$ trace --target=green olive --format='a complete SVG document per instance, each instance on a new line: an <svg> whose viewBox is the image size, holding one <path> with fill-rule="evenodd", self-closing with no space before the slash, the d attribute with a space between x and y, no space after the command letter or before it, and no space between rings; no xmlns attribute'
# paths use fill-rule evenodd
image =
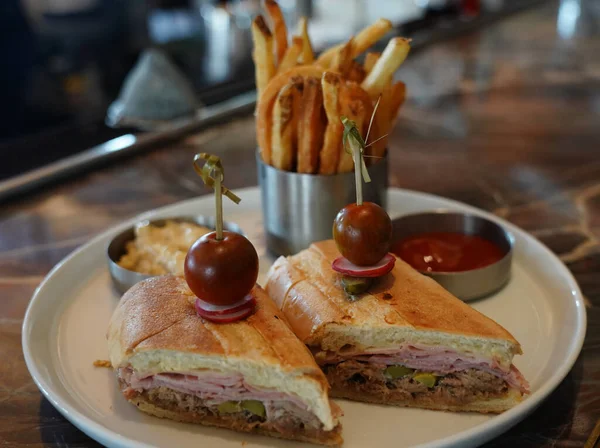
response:
<svg viewBox="0 0 600 448"><path fill-rule="evenodd" d="M262 417L266 417L266 411L264 406L262 402L257 400L245 400L241 402L241 406L243 409L248 411L255 415Z"/></svg>
<svg viewBox="0 0 600 448"><path fill-rule="evenodd" d="M421 382L419 383L423 384L429 388L433 388L436 384L437 378L434 374L422 372L423 373L418 373L414 375L413 376L412 378L416 381Z"/></svg>
<svg viewBox="0 0 600 448"><path fill-rule="evenodd" d="M412 374L415 370L404 366L398 365L393 365L388 367L384 370L384 374L387 378L391 379L395 379L403 377Z"/></svg>
<svg viewBox="0 0 600 448"><path fill-rule="evenodd" d="M366 292L373 283L373 279L369 278L342 276L341 283L346 293L350 295L357 295Z"/></svg>
<svg viewBox="0 0 600 448"><path fill-rule="evenodd" d="M240 405L240 402L234 401L227 401L220 403L218 406L218 411L225 414L241 412L242 409Z"/></svg>

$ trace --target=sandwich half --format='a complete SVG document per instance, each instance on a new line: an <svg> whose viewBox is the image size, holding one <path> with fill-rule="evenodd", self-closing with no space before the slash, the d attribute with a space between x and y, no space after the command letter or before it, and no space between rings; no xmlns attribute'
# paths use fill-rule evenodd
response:
<svg viewBox="0 0 600 448"><path fill-rule="evenodd" d="M433 280L421 274L399 259L390 273L378 279L369 291L353 301L345 293L340 283L341 276L331 268L332 261L340 256L333 239L314 244L308 249L288 258L279 258L269 271L266 291L283 312L295 333L311 350L330 383L332 396L367 402L441 410L499 413L517 404L528 391L529 386L512 362L514 354L521 354L521 346L507 330L449 293Z"/></svg>
<svg viewBox="0 0 600 448"><path fill-rule="evenodd" d="M163 418L268 435L275 437L335 446L341 444L340 409L329 400L327 379L314 361L309 350L295 336L274 304L258 285L253 290L257 303L255 312L244 320L225 324L208 322L197 315L194 306L194 296L183 277L163 276L149 279L135 285L122 298L110 321L107 338L111 362L125 398L146 413Z"/></svg>

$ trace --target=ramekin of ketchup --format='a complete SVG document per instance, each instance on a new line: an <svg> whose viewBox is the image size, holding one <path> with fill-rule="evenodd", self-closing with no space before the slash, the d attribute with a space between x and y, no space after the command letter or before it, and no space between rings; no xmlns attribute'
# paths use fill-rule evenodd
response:
<svg viewBox="0 0 600 448"><path fill-rule="evenodd" d="M464 301L485 296L500 289L509 281L512 256L512 236L500 225L490 220L466 213L444 211L442 212L427 212L403 216L393 221L393 241L391 251L414 268L438 281L442 286Z"/></svg>
<svg viewBox="0 0 600 448"><path fill-rule="evenodd" d="M393 252L417 270L428 272L458 272L479 269L500 261L506 255L499 246L479 236L452 232L426 232L412 235L397 242L392 248Z"/></svg>

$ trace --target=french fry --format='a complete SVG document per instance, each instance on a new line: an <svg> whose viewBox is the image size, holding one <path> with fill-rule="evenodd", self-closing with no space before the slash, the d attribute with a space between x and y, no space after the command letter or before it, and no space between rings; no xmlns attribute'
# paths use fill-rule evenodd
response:
<svg viewBox="0 0 600 448"><path fill-rule="evenodd" d="M292 82L281 89L278 95L273 108L272 135L272 145L271 164L275 167L282 170L291 170L293 163L293 136L294 132L293 127L293 107L295 84Z"/></svg>
<svg viewBox="0 0 600 448"><path fill-rule="evenodd" d="M296 76L291 79L294 84L293 99L292 132L292 136L293 140L292 145L293 148L292 161L293 168L297 166L298 152L299 136L301 132L299 128L299 124L302 112L303 100L304 80L302 76Z"/></svg>
<svg viewBox="0 0 600 448"><path fill-rule="evenodd" d="M366 109L364 103L358 99L347 99L342 96L340 108L341 110L341 115L345 116L354 121L361 135L364 135L364 122L370 118L366 116ZM338 173L349 172L353 171L354 165L352 155L347 152L343 142L340 146L340 154L337 171Z"/></svg>
<svg viewBox="0 0 600 448"><path fill-rule="evenodd" d="M339 102L339 92L341 81L341 76L332 72L325 72L321 80L323 95L323 103L328 122L325 130L323 146L320 153L319 170L319 174L335 174L337 170L337 166L338 162L343 130L343 126L340 119Z"/></svg>
<svg viewBox="0 0 600 448"><path fill-rule="evenodd" d="M373 134L378 136L369 140L374 142L376 138L384 136L382 139L374 143L370 148L369 154L378 157L383 157L387 148L389 136L387 136L391 133L397 118L398 112L405 99L406 87L404 83L400 81L392 86L386 86L382 95L382 101L385 95L388 101L383 106L387 108L387 112L384 119L377 123L375 134ZM382 107L381 101L378 110Z"/></svg>
<svg viewBox="0 0 600 448"><path fill-rule="evenodd" d="M363 67L366 73L367 74L371 72L375 64L379 59L381 57L381 53L377 52L370 52L366 53L364 62Z"/></svg>
<svg viewBox="0 0 600 448"><path fill-rule="evenodd" d="M379 100L379 105L374 117L374 127L367 143L376 142L369 147L367 153L370 155L377 157L382 157L384 154L388 139L384 138L375 142L376 140L382 137L389 132L390 126L390 111L392 98L391 97L392 87L389 81L384 87Z"/></svg>
<svg viewBox="0 0 600 448"><path fill-rule="evenodd" d="M275 0L263 0L272 27L268 27L263 17L257 17L252 24L257 91L256 123L257 141L263 161L283 170L305 173L333 174L353 170L353 158L342 149L343 125L339 117L347 116L354 121L364 136L368 128L376 99L383 93L377 114L373 119L372 129L367 144L386 134L392 129L399 109L405 99L405 85L400 82L392 85L393 72L401 65L410 49L409 40L400 38L391 39L383 53L370 52L366 54L363 65L355 60L393 27L388 20L381 19L361 31L353 38L324 52L316 61L309 35L307 18L300 18L299 33L288 42L286 25L280 8ZM366 149L368 155L383 156L388 140L383 138Z"/></svg>
<svg viewBox="0 0 600 448"><path fill-rule="evenodd" d="M365 69L363 67L358 61L352 60L351 63L350 68L347 73L347 79L354 82L361 83L364 79L366 75Z"/></svg>
<svg viewBox="0 0 600 448"><path fill-rule="evenodd" d="M319 157L319 153L323 143L326 118L323 106L323 98L321 82L318 78L312 77L308 77L304 82L301 111L298 123L298 141L297 172L313 174L317 172Z"/></svg>
<svg viewBox="0 0 600 448"><path fill-rule="evenodd" d="M385 35L392 27L392 23L386 19L378 19L377 21L362 30L355 36L354 41L352 58L354 58L361 54L365 51ZM320 55L317 60L317 64L327 68L329 67L337 50L345 44L341 44L330 48Z"/></svg>
<svg viewBox="0 0 600 448"><path fill-rule="evenodd" d="M273 37L263 17L259 15L254 20L251 28L254 45L253 57L255 65L255 75L258 96L266 86L269 81L275 73L275 67L273 57Z"/></svg>
<svg viewBox="0 0 600 448"><path fill-rule="evenodd" d="M369 123L373 114L373 103L368 93L363 90L358 83L347 81L342 86L342 96L345 101L361 101L365 109L364 113L366 117L363 129L359 129L364 137L366 137L367 130L369 127ZM369 148L367 148L367 154L369 154ZM373 140L370 137L369 140ZM369 161L367 158L367 164Z"/></svg>
<svg viewBox="0 0 600 448"><path fill-rule="evenodd" d="M283 59L285 53L288 45L287 38L287 27L283 15L279 6L275 0L265 0L264 5L271 22L275 39L275 49L277 57L277 63L280 64Z"/></svg>
<svg viewBox="0 0 600 448"><path fill-rule="evenodd" d="M256 125L257 141L262 158L265 163L271 164L271 142L272 120L272 111L275 100L280 90L296 76L312 76L320 78L323 73L323 68L312 65L305 66L297 66L272 78L258 99L256 111Z"/></svg>
<svg viewBox="0 0 600 448"><path fill-rule="evenodd" d="M406 87L404 83L400 81L393 85L389 84L384 88L381 98L377 113L375 118L376 130L373 135L369 140L374 142L377 138L384 137L374 143L370 148L369 154L378 157L383 157L387 148L388 138L387 134L391 132L396 121L399 110L405 99L406 91Z"/></svg>
<svg viewBox="0 0 600 448"><path fill-rule="evenodd" d="M277 69L277 73L281 73L288 70L296 65L300 56L302 52L303 42L301 37L294 36L292 40L292 44L287 49L284 56Z"/></svg>
<svg viewBox="0 0 600 448"><path fill-rule="evenodd" d="M300 34L302 38L303 42L303 46L301 58L301 62L304 64L312 64L314 60L314 54L311 42L308 33L308 21L306 17L301 17L299 24Z"/></svg>
<svg viewBox="0 0 600 448"><path fill-rule="evenodd" d="M358 83L350 81L346 81L342 86L342 90L344 91L344 95L351 99L358 99L362 101L368 109L372 109L373 106L372 101L369 95ZM371 111L369 111L370 116Z"/></svg>
<svg viewBox="0 0 600 448"><path fill-rule="evenodd" d="M374 66L361 85L369 94L375 100L382 92L385 86L398 68L402 64L406 58L410 49L410 40L403 38L392 38L389 42L381 56L377 61Z"/></svg>
<svg viewBox="0 0 600 448"><path fill-rule="evenodd" d="M340 75L345 76L349 70L352 63L353 40L352 38L337 50L333 58L331 63L330 70L340 74Z"/></svg>
<svg viewBox="0 0 600 448"><path fill-rule="evenodd" d="M389 117L391 124L390 129L394 125L398 115L399 110L406 98L406 86L404 82L399 81L392 86L391 96L390 117Z"/></svg>

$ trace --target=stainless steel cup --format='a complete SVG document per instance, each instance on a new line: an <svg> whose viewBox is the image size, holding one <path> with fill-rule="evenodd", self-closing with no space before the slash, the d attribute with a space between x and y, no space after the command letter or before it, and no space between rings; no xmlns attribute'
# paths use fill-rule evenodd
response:
<svg viewBox="0 0 600 448"><path fill-rule="evenodd" d="M487 296L503 288L509 282L511 269L514 238L509 232L497 223L475 215L448 210L433 211L406 215L393 220L393 241L392 246L403 239L415 234L431 232L448 232L479 236L493 243L500 248L504 256L498 261L482 268L458 272L421 272L431 277L439 283L447 290L462 300L467 301Z"/></svg>
<svg viewBox="0 0 600 448"><path fill-rule="evenodd" d="M264 163L257 152L258 179L261 191L264 226L268 250L275 255L289 255L294 254L306 248L313 242L332 238L332 230L333 222L340 209L356 200L354 173L346 173L331 175L316 175L282 171ZM365 201L375 202L385 208L387 205L388 161L386 156L369 167L369 171L372 181L363 185L363 196Z"/></svg>

